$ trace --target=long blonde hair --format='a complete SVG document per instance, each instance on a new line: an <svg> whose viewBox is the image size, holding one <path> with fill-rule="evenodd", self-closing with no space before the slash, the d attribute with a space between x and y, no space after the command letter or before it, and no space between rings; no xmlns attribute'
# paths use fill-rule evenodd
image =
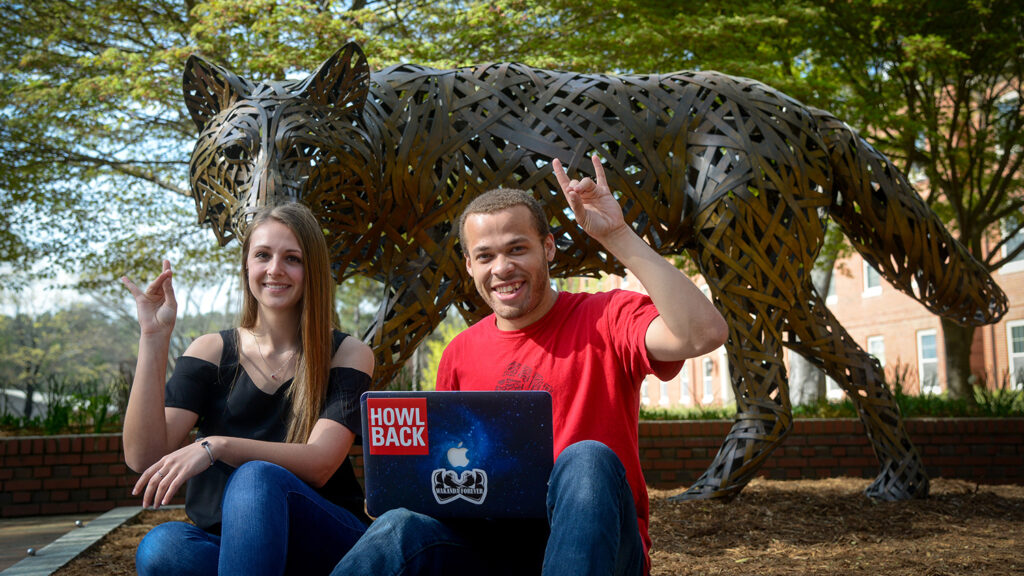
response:
<svg viewBox="0 0 1024 576"><path fill-rule="evenodd" d="M334 285L331 277L327 246L322 227L307 206L297 203L289 203L261 209L256 213L248 226L242 246L242 261L241 276L243 295L239 326L251 330L255 325L260 307L249 287L246 269L246 263L253 231L269 220L280 222L289 228L295 236L302 252L304 278L299 321L300 338L295 376L288 392L291 398L291 410L286 441L298 443L307 441L325 403L333 348L332 342Z"/></svg>

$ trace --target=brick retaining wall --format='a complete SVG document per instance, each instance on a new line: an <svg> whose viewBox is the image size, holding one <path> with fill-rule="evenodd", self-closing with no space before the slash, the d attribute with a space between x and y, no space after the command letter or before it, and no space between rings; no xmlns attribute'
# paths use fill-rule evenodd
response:
<svg viewBox="0 0 1024 576"><path fill-rule="evenodd" d="M921 454L930 477L958 478L985 484L1024 484L1024 418L1007 419L910 419L905 421L907 431ZM852 419L796 419L791 435L769 457L759 472L760 476L775 479L847 477L874 478L879 471L877 461L860 422ZM648 484L658 488L671 488L688 485L698 478L711 462L732 425L731 421L654 422L646 421L640 423L640 441L641 459Z"/></svg>
<svg viewBox="0 0 1024 576"><path fill-rule="evenodd" d="M124 464L120 434L0 438L0 517L101 512L120 506L138 505L140 500L129 493L138 476ZM1024 484L1024 419L907 419L907 430L921 453L931 477L959 478L986 484ZM859 420L795 420L794 431L761 467L760 476L777 479L819 478L844 476L874 478L878 466ZM655 488L675 488L688 486L708 467L731 426L731 421L645 421L640 424L641 459L648 483ZM356 447L353 459L357 472L361 472L361 451ZM183 503L180 494L174 503Z"/></svg>
<svg viewBox="0 0 1024 576"><path fill-rule="evenodd" d="M120 434L99 434L93 435L14 437L0 437L0 517L104 512L118 506L138 506L141 500L131 495L131 489L138 477L125 464L122 451Z"/></svg>

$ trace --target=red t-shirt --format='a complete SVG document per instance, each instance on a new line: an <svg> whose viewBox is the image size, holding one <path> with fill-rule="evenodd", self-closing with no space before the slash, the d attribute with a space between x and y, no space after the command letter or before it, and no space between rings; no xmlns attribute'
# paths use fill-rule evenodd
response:
<svg viewBox="0 0 1024 576"><path fill-rule="evenodd" d="M659 314L648 296L628 291L614 290L596 294L560 292L554 306L544 317L522 330L501 331L496 328L494 315L489 315L454 338L444 351L439 366L436 386L437 390L547 390L552 396L555 459L569 445L584 440L597 440L612 449L623 464L634 499L648 570L650 541L648 530L649 507L647 490L640 464L638 446L639 399L641 383L647 374L654 374L665 381L678 373L684 362L658 362L649 358L645 344L647 327Z"/></svg>

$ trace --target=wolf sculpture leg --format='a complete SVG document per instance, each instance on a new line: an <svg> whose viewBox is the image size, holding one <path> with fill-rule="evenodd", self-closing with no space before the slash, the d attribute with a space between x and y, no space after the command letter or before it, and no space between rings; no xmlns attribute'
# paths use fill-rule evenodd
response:
<svg viewBox="0 0 1024 576"><path fill-rule="evenodd" d="M715 498L730 499L742 490L793 427L782 351L784 342L782 328L795 301L810 293L810 270L824 233L818 213L820 205L829 202L826 194L814 190L796 200L791 192L788 198L774 192L753 192L748 189L729 194L700 217L703 223L699 247L693 254L710 286L717 305L729 325L729 338L726 345L737 406L735 422L711 465L692 487L672 499L681 500Z"/></svg>
<svg viewBox="0 0 1024 576"><path fill-rule="evenodd" d="M442 321L451 305L468 296L458 293L458 289L472 289L472 283L456 283L437 266L432 266L430 258L422 257L407 262L393 270L382 282L383 297L373 322L363 336L363 340L371 345L375 352L377 364L374 375L374 389L380 389L402 384L394 379L412 356L417 347ZM466 316L472 312L466 305L458 308Z"/></svg>
<svg viewBox="0 0 1024 576"><path fill-rule="evenodd" d="M855 406L881 468L880 473L866 491L867 496L884 500L901 500L928 496L929 479L919 454L909 438L893 394L886 384L882 368L878 361L858 346L827 308L819 296L814 295L812 299L802 302L790 313L788 329L792 337L786 346L799 353L828 374L842 387Z"/></svg>
<svg viewBox="0 0 1024 576"><path fill-rule="evenodd" d="M674 500L715 499L729 500L736 496L755 476L770 454L781 444L792 428L791 408L785 386L787 373L781 359L782 344L773 326L784 310L778 309L776 315L759 314L753 319L737 306L723 312L730 327L730 337L727 346L733 386L737 393L737 412L734 423L712 463L697 481L683 493L670 498ZM731 304L756 304L750 300Z"/></svg>

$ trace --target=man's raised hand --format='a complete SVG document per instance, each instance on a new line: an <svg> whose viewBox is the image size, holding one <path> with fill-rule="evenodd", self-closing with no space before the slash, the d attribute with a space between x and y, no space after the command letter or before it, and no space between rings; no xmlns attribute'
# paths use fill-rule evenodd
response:
<svg viewBox="0 0 1024 576"><path fill-rule="evenodd" d="M586 233L600 242L622 229L628 228L624 220L621 208L609 189L599 155L595 154L591 157L597 182L586 176L582 180L570 179L559 160L555 158L552 163L554 173L570 207L573 211L578 224Z"/></svg>

